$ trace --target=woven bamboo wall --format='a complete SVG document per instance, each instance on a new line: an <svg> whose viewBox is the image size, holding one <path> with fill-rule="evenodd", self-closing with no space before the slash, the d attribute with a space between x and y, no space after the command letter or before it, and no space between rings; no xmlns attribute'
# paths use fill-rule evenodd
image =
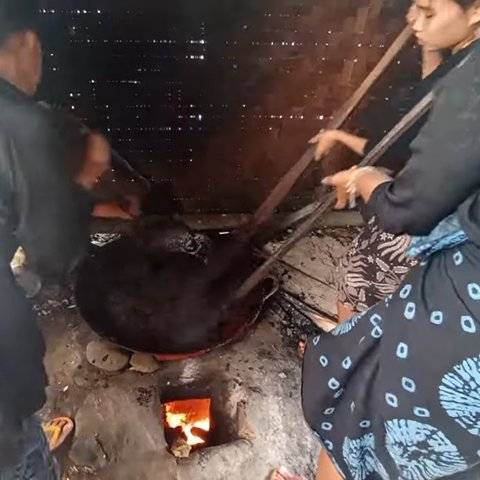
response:
<svg viewBox="0 0 480 480"><path fill-rule="evenodd" d="M84 0L44 0L43 9L47 34L47 68L44 95L71 108L91 124L107 131L115 147L148 175L158 180L173 180L180 197L190 211L248 211L256 206L290 165L302 154L309 136L325 126L333 112L360 83L404 25L407 0L182 0L175 2ZM407 54L402 64L388 74L372 95L381 96L393 85L407 84L414 76L406 73L415 61L415 55ZM290 206L308 201L313 185L312 176L300 185L290 200Z"/></svg>

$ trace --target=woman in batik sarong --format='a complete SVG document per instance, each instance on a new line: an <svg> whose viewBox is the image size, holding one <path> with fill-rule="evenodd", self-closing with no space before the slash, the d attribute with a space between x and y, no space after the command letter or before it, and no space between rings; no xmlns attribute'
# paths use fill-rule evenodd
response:
<svg viewBox="0 0 480 480"><path fill-rule="evenodd" d="M304 416L323 445L317 478L324 480L342 479L362 480L385 479L420 480L478 478L480 465L480 42L476 40L465 58L437 85L433 108L426 124L412 144L412 156L407 165L393 180L376 168L354 168L325 179L325 183L336 188L339 205L343 205L352 197L361 197L383 231L397 235L411 235L409 254L420 260L393 294L374 307L352 317L330 333L309 339L304 358L302 396ZM465 28L476 34L480 18L480 5L476 2L461 0L416 0L419 16L414 26L418 39L444 49L462 40ZM433 21L444 22L440 37L429 36L428 24ZM280 472L275 478L290 478Z"/></svg>
<svg viewBox="0 0 480 480"><path fill-rule="evenodd" d="M360 209L367 223L346 254L339 262L338 271L338 319L341 323L353 314L374 306L388 295L394 292L405 276L416 263L414 259L406 255L409 239L407 234L395 235L380 228L377 221L364 208ZM397 122L450 71L463 60L470 50L474 37L471 29L467 28L458 33L465 37L455 44L441 50L427 42L432 35L442 35L444 26L433 16L428 22L429 36L420 42L423 60L422 69L423 80L406 92L401 92L360 112L354 116L353 123L358 129L359 136L337 130L324 131L312 139L316 146L316 155L320 156L328 152L335 143L342 143L359 155L364 157L388 131ZM378 164L396 174L403 168L411 155L410 145L426 121L428 115L423 115L384 155ZM410 9L407 19L412 26L418 15L418 6L414 3ZM442 62L442 50L452 53Z"/></svg>

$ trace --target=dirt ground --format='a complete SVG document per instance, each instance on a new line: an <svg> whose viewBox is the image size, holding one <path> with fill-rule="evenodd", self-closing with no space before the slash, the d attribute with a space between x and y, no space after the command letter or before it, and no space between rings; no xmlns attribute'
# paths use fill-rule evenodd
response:
<svg viewBox="0 0 480 480"><path fill-rule="evenodd" d="M70 415L76 421L75 437L58 454L65 470L64 479L77 480L95 478L105 480L207 480L265 480L273 467L283 465L292 471L312 479L319 446L303 419L300 402L301 365L291 339L285 339L285 329L272 312L267 310L257 328L242 342L195 359L163 363L155 374L144 375L128 370L113 374L106 373L89 364L85 356L85 346L96 336L80 317L75 305L40 306L40 321L48 346L46 361L51 383L48 389L48 401L42 413L44 419L56 414ZM169 388L184 388L199 383L210 389L223 411L227 425L234 426L238 403L245 402L248 423L255 436L244 438L236 432L230 443L201 450L184 460L176 460L167 450L162 427L160 397Z"/></svg>

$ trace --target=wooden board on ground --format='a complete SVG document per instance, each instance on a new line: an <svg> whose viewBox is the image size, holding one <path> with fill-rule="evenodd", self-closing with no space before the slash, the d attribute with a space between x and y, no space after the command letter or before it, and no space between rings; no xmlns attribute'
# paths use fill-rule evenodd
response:
<svg viewBox="0 0 480 480"><path fill-rule="evenodd" d="M251 215L246 213L240 213L238 214L185 214L181 218L192 230L199 231L203 231L234 230L243 226L251 220ZM355 211L335 211L327 214L324 218L320 219L318 225L324 227L334 227L357 226L363 224L363 220L359 213ZM101 218L93 218L91 232L94 233L122 233L127 229L130 222L125 220ZM283 220L284 215L280 214L273 218L278 223Z"/></svg>
<svg viewBox="0 0 480 480"><path fill-rule="evenodd" d="M336 270L338 261L346 252L351 242L358 232L356 228L320 229L302 240L275 267L274 272L281 280L283 289L330 317L336 317L337 277ZM264 250L268 253L273 253L282 245L281 241L267 244Z"/></svg>

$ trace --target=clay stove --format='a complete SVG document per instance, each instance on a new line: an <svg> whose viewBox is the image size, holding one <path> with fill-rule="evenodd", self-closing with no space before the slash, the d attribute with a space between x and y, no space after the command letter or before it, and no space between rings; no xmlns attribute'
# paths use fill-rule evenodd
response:
<svg viewBox="0 0 480 480"><path fill-rule="evenodd" d="M47 358L55 394L47 406L46 418L59 410L69 412L72 404L81 406L73 413L76 423L76 431L69 457L68 479L75 480L95 478L102 480L160 479L165 480L242 480L246 479L263 480L274 467L283 465L300 474L311 475L318 455L318 446L302 417L300 407L300 365L295 352L297 333L287 334L287 329L271 311L265 311L262 321L240 342L204 355L172 362L162 362L160 369L153 375L141 375L130 369L114 375L99 370L85 361L84 346L95 336L74 309L66 309L43 323L48 342L52 347ZM172 455L162 420L162 407L168 403L193 399L210 399L210 430L205 443L192 446L188 456L181 458Z"/></svg>
<svg viewBox="0 0 480 480"><path fill-rule="evenodd" d="M129 370L113 380L109 375L105 380L108 387L88 393L89 400L76 417L79 421L72 457L76 467L95 468L102 480L130 480L141 472L146 480L156 479L160 470L165 480L242 480L246 477L261 480L277 465L286 465L297 473L310 474L316 459L318 447L304 423L300 408L300 364L295 354L298 333L288 333L280 324L263 306L266 299L276 290L272 284L264 286L228 318L236 320L226 326L242 324L247 328L223 329L219 340L206 345L209 354L197 355L206 352L203 344L191 346L187 352L172 348L172 343L162 335L157 336L158 342L141 349L154 353L161 352L163 361L159 370L153 377L139 377ZM104 305L106 296L96 297L103 290L108 291L107 277L118 279L116 272L108 269L125 268L125 256L122 262L110 261L90 263L91 271L84 270L81 285L77 284L77 304L83 316L97 332L124 346L118 331L106 331L114 322L102 323L108 316L110 304ZM114 254L119 245L111 242L95 251L94 256L115 260L120 257ZM98 445L105 454L94 461L84 455L85 445L92 448ZM137 311L136 322L131 324L135 334L139 334L139 316ZM142 268L132 270L132 275L144 276ZM82 420L86 415L95 416L86 425ZM151 332L143 331L146 340L152 342ZM205 421L208 415L200 414L201 410L209 412L208 429ZM188 331L184 325L175 332L181 334ZM121 248L121 252L132 254L133 249ZM126 331L124 338L130 341L134 338ZM128 415L118 415L118 411L128 411ZM142 265L131 261L132 267ZM263 322L255 323L261 315Z"/></svg>

